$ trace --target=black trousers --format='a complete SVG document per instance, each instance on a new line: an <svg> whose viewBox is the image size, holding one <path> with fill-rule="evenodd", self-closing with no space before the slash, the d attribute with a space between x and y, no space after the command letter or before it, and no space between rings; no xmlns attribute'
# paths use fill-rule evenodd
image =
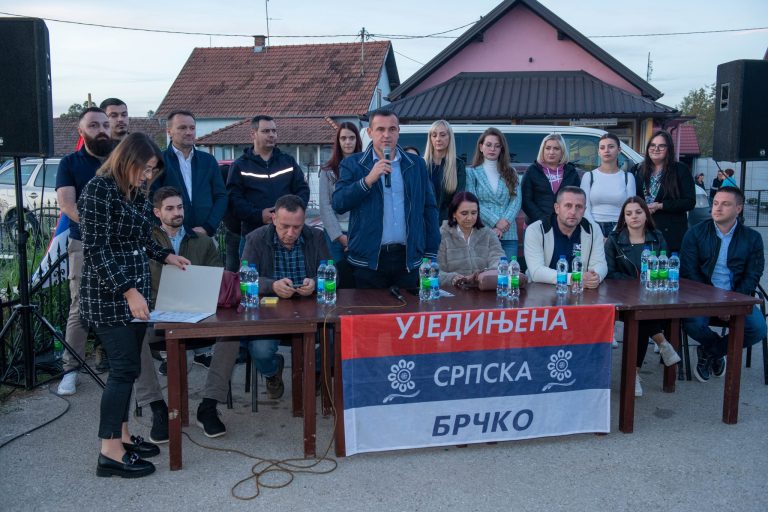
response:
<svg viewBox="0 0 768 512"><path fill-rule="evenodd" d="M110 364L110 372L102 395L100 407L99 438L104 439L119 439L122 434L122 423L127 422L129 417L130 402L133 385L140 373L140 355L147 324L143 323L132 323L125 325L96 327L94 331L100 340L109 358Z"/></svg>
<svg viewBox="0 0 768 512"><path fill-rule="evenodd" d="M379 257L377 271L366 267L355 267L354 275L357 288L366 289L385 289L395 285L402 289L417 288L419 280L418 269L408 270L406 259L405 245L394 247L389 245L388 248L382 247Z"/></svg>

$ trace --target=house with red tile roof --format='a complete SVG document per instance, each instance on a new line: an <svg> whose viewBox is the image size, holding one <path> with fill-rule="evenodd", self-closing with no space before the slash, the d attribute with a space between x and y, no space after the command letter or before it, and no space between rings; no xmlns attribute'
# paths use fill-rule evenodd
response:
<svg viewBox="0 0 768 512"><path fill-rule="evenodd" d="M165 118L171 111L180 109L192 111L197 119L198 145L207 149L219 160L237 158L252 142L249 120L255 115L266 114L275 118L278 130L278 139L281 150L291 152L306 171L314 169L329 158L336 123L344 121L358 122L365 113L386 103L385 99L400 83L392 47L390 41L274 46L264 46L263 38L257 38L256 45L251 47L195 48L156 111L156 117Z"/></svg>

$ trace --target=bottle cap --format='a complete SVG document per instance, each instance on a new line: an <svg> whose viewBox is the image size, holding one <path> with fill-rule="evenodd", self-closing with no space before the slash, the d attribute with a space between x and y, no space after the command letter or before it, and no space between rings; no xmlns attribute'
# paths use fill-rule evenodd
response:
<svg viewBox="0 0 768 512"><path fill-rule="evenodd" d="M241 266L248 266L248 261L244 259L243 259L241 263Z"/></svg>
<svg viewBox="0 0 768 512"><path fill-rule="evenodd" d="M327 264L327 260L323 260L325 259L321 260L320 264L323 265Z"/></svg>
<svg viewBox="0 0 768 512"><path fill-rule="evenodd" d="M327 263L328 266L330 266L334 264L334 260L333 259L329 259Z"/></svg>

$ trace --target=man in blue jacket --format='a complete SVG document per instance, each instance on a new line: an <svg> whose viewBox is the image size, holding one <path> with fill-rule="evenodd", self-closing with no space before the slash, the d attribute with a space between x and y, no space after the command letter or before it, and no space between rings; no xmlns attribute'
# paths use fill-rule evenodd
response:
<svg viewBox="0 0 768 512"><path fill-rule="evenodd" d="M764 250L762 236L756 231L743 225L738 219L743 209L744 195L738 187L720 187L713 200L712 222L702 222L690 229L684 236L681 248L681 277L707 284L723 289L749 295L753 295L764 270ZM725 356L727 352L727 338L710 330L710 317L695 317L682 320L687 333L701 344L697 349L698 361L692 372L700 382L707 382L712 374L718 378L725 373ZM743 346L751 346L766 336L766 322L759 308L755 306L751 314L745 318ZM720 320L728 320L727 315Z"/></svg>
<svg viewBox="0 0 768 512"><path fill-rule="evenodd" d="M340 167L340 175L332 199L332 206L337 213L350 212L348 262L355 267L354 275L357 288L386 288L394 285L403 288L414 288L418 286L418 268L423 257L436 258L440 240L436 202L424 159L401 150L397 144L399 136L399 120L393 112L381 109L371 114L367 132L372 141L364 152L355 154L343 160Z"/></svg>
<svg viewBox="0 0 768 512"><path fill-rule="evenodd" d="M235 214L241 221L241 253L246 235L257 228L271 223L275 202L282 196L291 194L299 196L303 200L306 208L309 201L310 190L300 166L293 157L277 148L277 127L273 118L265 115L257 115L252 119L251 126L254 146L247 149L231 166L226 186L230 196L230 202Z"/></svg>
<svg viewBox="0 0 768 512"><path fill-rule="evenodd" d="M196 136L196 123L194 115L188 111L177 110L170 113L167 120L167 130L172 142L164 153L165 170L153 184L153 191L165 186L170 186L182 192L183 205L185 213L184 226L187 231L194 231L202 235L214 236L227 209L228 201L226 190L217 162L213 156L194 147Z"/></svg>

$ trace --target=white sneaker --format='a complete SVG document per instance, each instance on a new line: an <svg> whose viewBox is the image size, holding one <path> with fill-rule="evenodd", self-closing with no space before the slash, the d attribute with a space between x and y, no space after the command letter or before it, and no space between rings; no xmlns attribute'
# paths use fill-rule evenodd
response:
<svg viewBox="0 0 768 512"><path fill-rule="evenodd" d="M57 394L64 396L74 395L76 393L77 375L77 371L72 371L65 374L62 379L58 387Z"/></svg>
<svg viewBox="0 0 768 512"><path fill-rule="evenodd" d="M661 356L663 361L666 366L671 366L680 362L681 358L675 350L668 341L663 341L659 346Z"/></svg>
<svg viewBox="0 0 768 512"><path fill-rule="evenodd" d="M612 345L612 349L615 349L619 347L618 341L614 339L612 342L611 347Z"/></svg>
<svg viewBox="0 0 768 512"><path fill-rule="evenodd" d="M640 374L636 375L635 384L635 397L642 397L643 395L643 390L641 384L641 379L639 375Z"/></svg>
<svg viewBox="0 0 768 512"><path fill-rule="evenodd" d="M650 343L653 345L653 351L655 354L659 354L660 353L660 349L658 345L655 343L651 341Z"/></svg>

